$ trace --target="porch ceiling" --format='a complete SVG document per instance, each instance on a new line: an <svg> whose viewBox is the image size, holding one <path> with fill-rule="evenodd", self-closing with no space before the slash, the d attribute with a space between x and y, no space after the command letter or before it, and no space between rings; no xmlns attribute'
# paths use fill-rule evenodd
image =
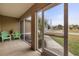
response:
<svg viewBox="0 0 79 59"><path fill-rule="evenodd" d="M34 4L32 3L0 3L0 15L8 16L13 17L19 18L21 16Z"/></svg>

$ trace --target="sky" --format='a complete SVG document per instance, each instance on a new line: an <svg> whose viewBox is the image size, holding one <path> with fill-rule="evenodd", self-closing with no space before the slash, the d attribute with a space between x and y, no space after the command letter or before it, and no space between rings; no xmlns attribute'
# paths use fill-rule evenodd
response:
<svg viewBox="0 0 79 59"><path fill-rule="evenodd" d="M51 8L47 10L44 12L44 16L48 23L48 24L53 25L63 24L62 25L64 24L64 4L59 4L61 5L58 5L53 8ZM69 15L68 20L69 18L68 22L69 21L68 23L69 25L76 24L74 25L78 24L79 26L79 4L75 3L77 4L72 3L74 4L68 4L68 17Z"/></svg>
<svg viewBox="0 0 79 59"><path fill-rule="evenodd" d="M79 26L79 3L74 3L76 4L69 4L69 8L68 6L69 10L68 9L69 15L68 13L69 16L69 24L78 24Z"/></svg>

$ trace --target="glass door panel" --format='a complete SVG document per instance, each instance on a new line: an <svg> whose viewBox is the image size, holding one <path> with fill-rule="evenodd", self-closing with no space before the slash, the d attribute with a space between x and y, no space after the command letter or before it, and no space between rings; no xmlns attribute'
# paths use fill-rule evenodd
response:
<svg viewBox="0 0 79 59"><path fill-rule="evenodd" d="M62 56L63 54L64 56L64 4L59 4L59 5L52 7L44 11L44 23L43 21L44 29L44 49L49 50L47 51L51 51L51 53Z"/></svg>
<svg viewBox="0 0 79 59"><path fill-rule="evenodd" d="M68 17L69 15L68 20L68 49L70 53L70 55L74 55L79 56L79 36L78 38L79 34L79 3L74 4L76 3L69 3L68 6Z"/></svg>

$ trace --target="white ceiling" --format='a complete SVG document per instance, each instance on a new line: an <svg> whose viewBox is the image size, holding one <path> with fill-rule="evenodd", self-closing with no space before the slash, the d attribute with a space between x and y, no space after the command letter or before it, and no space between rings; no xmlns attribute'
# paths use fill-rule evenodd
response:
<svg viewBox="0 0 79 59"><path fill-rule="evenodd" d="M19 18L21 16L34 4L32 3L0 3L0 15L8 16L13 17Z"/></svg>

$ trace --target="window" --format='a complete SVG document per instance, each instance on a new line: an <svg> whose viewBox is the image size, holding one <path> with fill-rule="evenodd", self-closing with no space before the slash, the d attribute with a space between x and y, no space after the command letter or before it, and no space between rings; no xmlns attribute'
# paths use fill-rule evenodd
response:
<svg viewBox="0 0 79 59"><path fill-rule="evenodd" d="M39 49L42 48L42 27L43 29L42 24L42 11L38 11L37 14L37 20L36 18L37 22L37 44Z"/></svg>
<svg viewBox="0 0 79 59"><path fill-rule="evenodd" d="M26 18L25 21L25 40L30 43L31 43L31 16L30 16Z"/></svg>
<svg viewBox="0 0 79 59"><path fill-rule="evenodd" d="M41 39L43 39L43 37L41 35L44 35L44 42L43 41L44 45L43 48L45 49L42 49L46 51L47 50L52 52L50 53L56 53L58 55L74 55L78 56L79 54L79 36L78 38L79 34L79 15L78 17L79 13L79 7L78 9L79 5L78 3L74 4L76 3L70 3L68 4L60 4L55 6L48 9L46 7L46 10L43 10L43 14L42 12L38 12L38 16L40 16L37 18L41 20L39 21L38 19L38 24L41 23L44 23L39 26L39 24L38 27L38 31L39 33L39 29L40 31L40 37L38 35L38 39L39 38L42 37ZM44 33L41 31L42 29L44 30ZM43 17L44 15L44 22L43 20L42 16ZM40 28L41 26L41 30L40 29ZM44 29L43 27L44 25Z"/></svg>
<svg viewBox="0 0 79 59"><path fill-rule="evenodd" d="M76 3L72 3L68 4L68 17L69 15L68 22L68 49L71 53L72 54L78 56L79 56L79 4L78 3L74 4Z"/></svg>
<svg viewBox="0 0 79 59"><path fill-rule="evenodd" d="M43 23L44 27L44 49L46 49L50 51L52 51L52 53L56 53L58 55L64 55L64 46L63 48L64 44L64 4L60 4L54 7L51 7L51 8L44 11L44 25Z"/></svg>

